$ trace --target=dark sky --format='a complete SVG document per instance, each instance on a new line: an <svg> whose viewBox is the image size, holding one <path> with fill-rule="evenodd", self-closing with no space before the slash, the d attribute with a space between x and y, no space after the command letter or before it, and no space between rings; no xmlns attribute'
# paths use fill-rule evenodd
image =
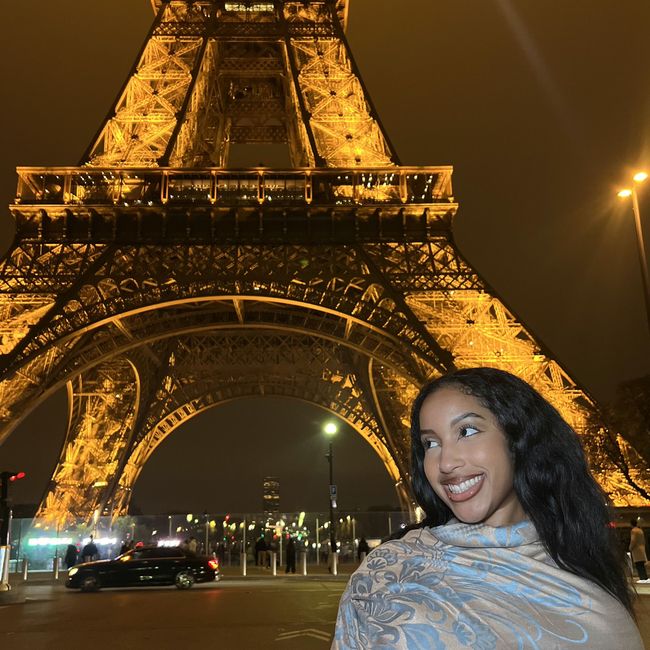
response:
<svg viewBox="0 0 650 650"><path fill-rule="evenodd" d="M454 226L457 242L464 255L579 383L598 400L611 397L618 383L650 372L650 347L631 210L614 194L637 167L650 167L650 37L650 3L645 0L373 0L351 0L348 37L366 85L403 164L454 164L454 190L461 207ZM3 96L0 106L3 140L0 150L0 195L5 204L13 199L16 165L75 165L108 110L132 63L153 18L148 0L23 0L4 4L0 60ZM325 414L311 406L276 400L232 403L194 419L163 443L149 463L135 489L135 501L145 512L167 509L258 510L263 475L276 473L281 479L283 508L323 509L326 505L327 465L319 430ZM17 501L38 501L57 456L65 424L65 396L60 393L27 419L0 450L0 464L29 470L31 479L15 487ZM343 508L396 503L389 479L366 443L347 429L337 441L337 478ZM11 240L11 220L7 212L0 222L0 248L5 251ZM646 234L650 232L650 200L641 199Z"/></svg>

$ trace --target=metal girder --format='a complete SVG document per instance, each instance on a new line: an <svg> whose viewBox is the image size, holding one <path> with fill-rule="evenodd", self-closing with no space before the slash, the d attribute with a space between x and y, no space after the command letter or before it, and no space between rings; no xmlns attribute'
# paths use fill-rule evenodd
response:
<svg viewBox="0 0 650 650"><path fill-rule="evenodd" d="M582 428L586 398L559 367L543 354L523 327L494 296L481 289L466 289L483 286L449 244L437 249L432 242L399 244L366 246L361 255L357 249L337 247L273 247L263 259L260 247L187 248L171 251L165 247L116 249L109 265L83 287L82 296L75 296L74 309L66 304L50 330L42 325L27 341L36 346L22 362L28 364L30 381L26 387L23 370L0 386L12 389L4 394L6 408L11 406L12 394L24 402L32 394L32 403L51 385L136 346L138 341L150 342L189 330L227 328L243 319L246 327L270 326L341 340L381 364L400 370L384 383L410 381L397 393L411 399L416 384L437 372L435 350L444 350L454 355L454 364L463 366L489 363L513 370L533 383L561 409L578 430ZM624 483L611 468L602 474L601 483L608 485L606 477ZM244 311L236 309L233 299L246 306ZM5 413L10 422L16 411ZM449 290L446 278L455 280ZM431 291L437 281L443 285Z"/></svg>
<svg viewBox="0 0 650 650"><path fill-rule="evenodd" d="M115 358L77 377L68 384L69 410L68 430L60 459L54 472L46 495L36 515L62 526L78 519L87 520L91 514L100 514L103 497L116 471L120 459L124 452L139 403L140 379L133 365L126 358Z"/></svg>
<svg viewBox="0 0 650 650"><path fill-rule="evenodd" d="M180 336L153 346L153 356L167 358L146 391L141 386L131 401L137 416L124 420L116 438L116 427L91 430L92 450L110 448L110 455L102 465L90 451L82 454L78 449L91 449L85 433L89 421L97 421L98 401L102 399L109 416L114 403L123 407L127 396L112 383L93 381L101 386L90 393L80 390L70 391L72 410L84 416L72 417L63 457L55 472L50 490L39 515L62 524L84 512L119 515L126 511L134 484L142 468L158 445L184 422L206 409L236 398L257 395L285 396L312 402L343 418L366 439L385 465L406 505L412 501L403 479L409 453L404 434L388 441L384 427L373 417L368 393L360 388L359 377L367 373L368 359L334 341L319 339L309 334L294 334L276 330L252 330L241 328L237 330ZM135 351L140 362L127 361L138 369L137 377L146 377L151 370L147 355ZM115 356L110 367L102 366L85 375L105 377L104 373L116 366ZM378 381L391 370L374 370ZM83 383L78 379L69 386ZM92 382L85 378L84 386Z"/></svg>
<svg viewBox="0 0 650 650"><path fill-rule="evenodd" d="M138 61L102 130L84 157L84 162L96 166L183 166L226 165L229 142L285 142L290 148L294 166L323 165L334 167L361 165L369 168L398 162L356 72L339 22L347 20L347 2L268 2L264 3L184 2L173 1L160 4L156 19Z"/></svg>
<svg viewBox="0 0 650 650"><path fill-rule="evenodd" d="M294 305L335 317L333 327L340 321L357 323L361 330L370 329L398 342L415 357L415 363L438 368L448 366L448 361L440 361L440 350L431 339L427 340L405 306L397 307L389 286L394 260L389 258L383 280L370 270L358 251L350 247L318 246L289 246L264 248L249 246L185 247L169 251L169 247L123 247L113 250L110 260L104 251L105 264L97 264L75 281L78 291L45 314L16 349L4 358L0 371L0 379L7 379L23 365L57 346L59 362L73 371L83 363L82 358L99 358L91 349L104 345L101 335L90 339L91 352L87 346L70 344L81 334L133 314L142 320L141 314L170 305L201 303L241 296L273 304ZM406 264L422 267L422 274L429 274L436 261L431 247L402 245L401 252ZM51 376L59 367L49 364L37 381L42 386L49 386ZM5 391L2 402L9 408L12 402L11 394ZM384 270L385 257L377 257L375 263ZM190 319L199 315L196 307L190 306ZM64 355L58 343L71 345ZM119 340L119 333L111 333L111 339ZM128 328L138 330L137 323Z"/></svg>

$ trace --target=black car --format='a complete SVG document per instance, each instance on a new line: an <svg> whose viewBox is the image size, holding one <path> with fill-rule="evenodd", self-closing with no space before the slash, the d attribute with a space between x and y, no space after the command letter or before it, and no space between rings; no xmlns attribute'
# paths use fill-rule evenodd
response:
<svg viewBox="0 0 650 650"><path fill-rule="evenodd" d="M94 591L106 587L120 587L174 585L180 589L188 589L196 582L207 582L221 579L218 560L210 557L198 556L179 547L142 546L131 550L112 560L103 560L79 564L69 569L65 587L87 591Z"/></svg>

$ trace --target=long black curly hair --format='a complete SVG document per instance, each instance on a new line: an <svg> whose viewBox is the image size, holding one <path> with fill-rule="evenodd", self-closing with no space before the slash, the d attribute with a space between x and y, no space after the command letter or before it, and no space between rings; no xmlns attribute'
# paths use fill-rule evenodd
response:
<svg viewBox="0 0 650 650"><path fill-rule="evenodd" d="M632 599L625 575L624 560L619 552L612 528L605 494L590 473L578 436L553 406L528 384L510 373L492 368L473 368L459 370L431 381L422 388L412 407L411 420L412 485L417 501L426 514L421 526L436 526L445 524L454 514L436 494L427 480L423 467L424 449L420 435L420 411L425 398L442 388L452 388L474 397L494 415L506 437L514 468L514 489L525 512L534 525L548 553L561 568L595 582L617 599L632 614Z"/></svg>

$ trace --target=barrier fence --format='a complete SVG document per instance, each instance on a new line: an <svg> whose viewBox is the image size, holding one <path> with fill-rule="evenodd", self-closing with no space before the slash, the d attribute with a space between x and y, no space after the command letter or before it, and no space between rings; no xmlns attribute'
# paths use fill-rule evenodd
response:
<svg viewBox="0 0 650 650"><path fill-rule="evenodd" d="M115 518L101 517L90 523L57 527L38 519L12 519L10 531L9 573L22 573L25 580L30 572L52 572L55 576L73 560L76 564L84 560L83 552L92 537L97 551L94 559L110 559L118 556L124 544L136 544L174 546L192 543L198 554L216 555L223 567L239 567L244 576L248 567L260 564L282 566L286 560L286 548L289 538L293 539L296 552L296 568L299 573L307 572L307 565L327 565L336 572L336 565L357 562L359 555L359 542L363 538L371 548L409 522L401 512L369 512L339 513L334 532L338 545L334 568L330 554L330 523L327 513L264 513L193 513L166 515L128 516Z"/></svg>

